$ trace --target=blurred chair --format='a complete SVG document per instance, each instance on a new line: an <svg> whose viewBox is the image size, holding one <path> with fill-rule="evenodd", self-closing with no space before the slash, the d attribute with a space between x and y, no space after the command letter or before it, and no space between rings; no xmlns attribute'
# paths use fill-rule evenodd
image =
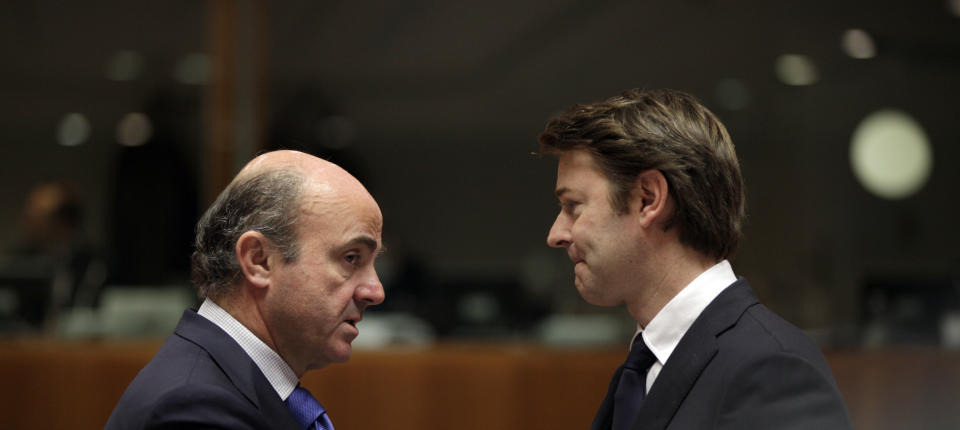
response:
<svg viewBox="0 0 960 430"><path fill-rule="evenodd" d="M877 347L896 345L938 345L942 344L944 321L950 322L949 316L960 311L960 296L957 284L951 277L920 277L897 276L895 277L872 277L864 282L861 297L861 315L860 320L862 331L861 339L864 346Z"/></svg>
<svg viewBox="0 0 960 430"><path fill-rule="evenodd" d="M41 330L45 321L51 300L51 292L52 276L38 270L30 270L28 263L16 258L8 257L0 260L0 333L27 333Z"/></svg>
<svg viewBox="0 0 960 430"><path fill-rule="evenodd" d="M629 343L632 332L630 329L625 329L622 316L610 314L560 314L547 317L538 327L536 331L539 341L545 345L566 347L581 346L605 346L620 345L625 348ZM636 329L635 323L632 329Z"/></svg>
<svg viewBox="0 0 960 430"><path fill-rule="evenodd" d="M185 309L195 307L197 300L191 288L180 285L172 286L112 286L105 289L99 309L80 309L65 315L60 319L57 332L64 337L153 338L168 336L172 332Z"/></svg>
<svg viewBox="0 0 960 430"><path fill-rule="evenodd" d="M352 343L354 347L372 349L392 345L419 346L427 346L434 343L436 336L434 331L430 325L424 321L409 313L399 312L377 312L375 308L372 312L368 311L358 326L360 330L360 334Z"/></svg>

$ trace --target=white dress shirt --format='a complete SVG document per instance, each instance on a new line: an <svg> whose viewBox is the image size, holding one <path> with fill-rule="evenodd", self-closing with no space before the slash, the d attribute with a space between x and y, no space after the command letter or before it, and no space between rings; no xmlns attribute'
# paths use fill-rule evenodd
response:
<svg viewBox="0 0 960 430"><path fill-rule="evenodd" d="M724 260L702 273L670 300L644 328L639 327L634 339L638 335L642 336L644 341L656 358L656 360L647 373L646 384L647 393L681 339L696 319L709 304L725 289L737 280L730 263Z"/></svg>
<svg viewBox="0 0 960 430"><path fill-rule="evenodd" d="M235 340L260 369L282 400L286 400L299 383L297 376L287 363L272 349L226 311L208 298L204 300L197 313L206 318L226 332L231 338Z"/></svg>

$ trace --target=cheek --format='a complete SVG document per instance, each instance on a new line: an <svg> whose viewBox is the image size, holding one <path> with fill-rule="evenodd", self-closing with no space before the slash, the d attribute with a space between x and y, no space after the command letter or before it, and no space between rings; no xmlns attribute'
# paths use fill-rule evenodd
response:
<svg viewBox="0 0 960 430"><path fill-rule="evenodd" d="M329 320L339 319L347 310L353 298L353 293L350 287L350 279L345 280L339 273L330 273L329 275L316 279L310 297L314 307L319 312L323 312L322 318Z"/></svg>
<svg viewBox="0 0 960 430"><path fill-rule="evenodd" d="M594 241L597 233L597 228L589 217L580 217L571 227L571 235L575 244L576 243L580 248L589 247L590 243Z"/></svg>
<svg viewBox="0 0 960 430"><path fill-rule="evenodd" d="M301 318L312 321L316 324L328 325L340 319L347 310L353 298L352 280L342 272L342 268L330 263L305 268L294 273L287 280L289 284L286 292L289 297L284 299L288 304Z"/></svg>
<svg viewBox="0 0 960 430"><path fill-rule="evenodd" d="M347 311L353 301L356 287L348 282L337 285L334 290L330 292L330 300L336 308L337 312L342 313Z"/></svg>
<svg viewBox="0 0 960 430"><path fill-rule="evenodd" d="M328 288L331 280L320 271L313 271L301 270L294 273L284 280L286 284L281 297L277 300L282 302L290 314L305 321L316 321L320 318L326 319L329 312L331 297Z"/></svg>

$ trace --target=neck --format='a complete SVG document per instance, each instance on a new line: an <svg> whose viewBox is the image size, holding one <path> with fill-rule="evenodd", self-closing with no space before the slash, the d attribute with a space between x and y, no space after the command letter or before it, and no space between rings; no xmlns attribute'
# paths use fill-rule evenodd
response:
<svg viewBox="0 0 960 430"><path fill-rule="evenodd" d="M718 262L676 241L660 248L652 255L644 273L648 275L639 280L638 291L634 297L626 301L627 308L631 315L638 323L643 328L661 311L663 307L698 276Z"/></svg>
<svg viewBox="0 0 960 430"><path fill-rule="evenodd" d="M269 331L255 299L252 295L252 289L241 284L236 287L236 291L231 295L219 298L215 301L218 305L249 330L268 346L279 354L275 343Z"/></svg>

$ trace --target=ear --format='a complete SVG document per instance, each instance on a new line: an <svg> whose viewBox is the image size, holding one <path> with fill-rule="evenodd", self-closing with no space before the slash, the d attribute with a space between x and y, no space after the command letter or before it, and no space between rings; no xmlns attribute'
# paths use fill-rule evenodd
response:
<svg viewBox="0 0 960 430"><path fill-rule="evenodd" d="M648 228L656 222L665 222L669 214L669 187L666 178L659 170L653 169L641 172L636 179L631 195L630 211L638 214L642 228Z"/></svg>
<svg viewBox="0 0 960 430"><path fill-rule="evenodd" d="M270 282L271 269L275 260L271 258L274 248L269 240L260 232L251 230L243 233L237 241L235 249L237 259L244 277L248 282L256 287L263 288L268 286Z"/></svg>

